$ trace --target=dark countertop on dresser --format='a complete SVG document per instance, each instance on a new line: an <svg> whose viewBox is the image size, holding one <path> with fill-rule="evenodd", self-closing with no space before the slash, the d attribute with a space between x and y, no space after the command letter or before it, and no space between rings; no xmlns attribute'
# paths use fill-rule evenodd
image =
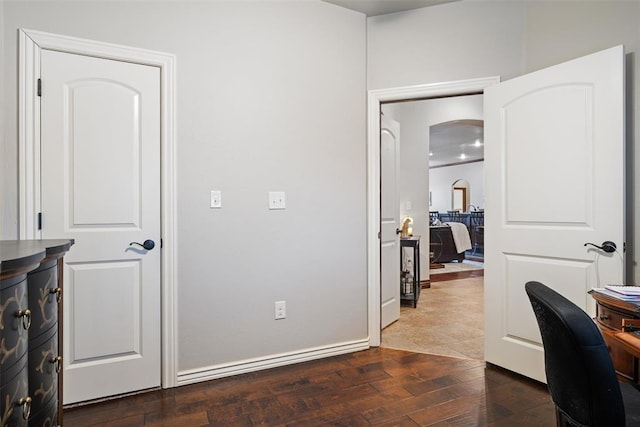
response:
<svg viewBox="0 0 640 427"><path fill-rule="evenodd" d="M0 241L0 276L19 274L24 270L28 271L39 264L44 258L55 257L68 251L74 243L74 239L46 239L44 240L6 240Z"/></svg>

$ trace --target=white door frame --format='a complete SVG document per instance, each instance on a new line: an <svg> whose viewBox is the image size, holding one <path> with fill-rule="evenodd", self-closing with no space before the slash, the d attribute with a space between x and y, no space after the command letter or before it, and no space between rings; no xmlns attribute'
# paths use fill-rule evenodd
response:
<svg viewBox="0 0 640 427"><path fill-rule="evenodd" d="M37 223L41 197L40 174L40 99L37 93L37 83L40 76L40 53L44 49L160 67L161 135L161 237L162 241L161 260L161 335L162 339L161 360L161 383L163 388L175 387L177 383L177 340L176 195L176 134L175 119L176 55L25 29L19 29L19 149L19 239L38 239L42 236Z"/></svg>
<svg viewBox="0 0 640 427"><path fill-rule="evenodd" d="M368 96L367 184L368 182L367 213L368 307L369 346L379 346L381 338L380 321L381 300L380 289L380 242L379 238L380 226L380 123L381 103L398 101L417 100L432 98L481 93L485 87L499 83L501 79L497 76L484 78L474 79L374 90L370 90Z"/></svg>

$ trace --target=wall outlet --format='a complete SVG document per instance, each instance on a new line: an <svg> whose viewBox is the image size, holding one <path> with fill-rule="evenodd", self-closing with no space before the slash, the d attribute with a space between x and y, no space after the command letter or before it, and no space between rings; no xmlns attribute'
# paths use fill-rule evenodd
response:
<svg viewBox="0 0 640 427"><path fill-rule="evenodd" d="M277 320L286 318L286 301L276 301L275 304L275 319Z"/></svg>
<svg viewBox="0 0 640 427"><path fill-rule="evenodd" d="M210 193L210 207L213 208L221 208L221 191L213 190Z"/></svg>
<svg viewBox="0 0 640 427"><path fill-rule="evenodd" d="M269 209L274 210L284 209L286 208L285 197L285 192L269 192Z"/></svg>

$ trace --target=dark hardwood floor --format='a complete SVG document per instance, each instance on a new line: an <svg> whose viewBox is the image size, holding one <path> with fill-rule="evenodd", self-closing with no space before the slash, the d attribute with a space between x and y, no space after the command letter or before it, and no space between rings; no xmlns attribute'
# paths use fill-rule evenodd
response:
<svg viewBox="0 0 640 427"><path fill-rule="evenodd" d="M422 289L430 288L431 283L469 278L474 277L484 277L484 269L477 269L479 270L462 271L445 273L435 274L430 275L429 280L425 280L420 282Z"/></svg>
<svg viewBox="0 0 640 427"><path fill-rule="evenodd" d="M191 385L133 396L64 410L64 426L138 426L142 425L165 426L327 426L408 426L425 425L448 426L555 426L554 407L544 385L476 360L452 358L381 348L374 349Z"/></svg>
<svg viewBox="0 0 640 427"><path fill-rule="evenodd" d="M437 282L455 280L473 277L484 277L484 269L477 269L479 270L463 271L457 272L443 273L435 275L430 275L430 282Z"/></svg>

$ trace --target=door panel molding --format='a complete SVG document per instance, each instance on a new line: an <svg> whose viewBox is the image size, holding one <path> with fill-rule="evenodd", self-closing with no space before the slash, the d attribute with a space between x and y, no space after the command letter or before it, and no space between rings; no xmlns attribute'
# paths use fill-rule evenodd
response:
<svg viewBox="0 0 640 427"><path fill-rule="evenodd" d="M19 29L19 121L18 125L19 183L19 239L37 239L41 237L37 219L40 208L40 98L38 94L38 80L40 76L40 54L44 49L160 67L161 126L160 130L161 158L160 170L161 188L161 234L162 238L161 269L161 313L162 365L161 382L163 388L177 386L177 310L176 201L176 106L175 102L176 84L176 56L171 54L25 29Z"/></svg>
<svg viewBox="0 0 640 427"><path fill-rule="evenodd" d="M368 126L367 149L367 259L368 312L368 332L370 346L379 346L381 333L380 328L380 306L381 302L380 275L380 250L379 246L380 218L380 125L381 103L399 101L418 100L441 97L482 93L485 88L501 82L499 76L483 78L400 87L372 90L368 91Z"/></svg>
<svg viewBox="0 0 640 427"><path fill-rule="evenodd" d="M380 183L381 205L381 218L380 225L381 237L380 241L381 271L381 328L383 329L399 319L400 315L401 296L400 287L400 274L401 268L399 255L401 252L400 237L397 231L400 227L400 209L398 193L399 189L398 180L400 168L400 123L390 117L384 116L381 119L380 139L381 155L381 179Z"/></svg>
<svg viewBox="0 0 640 427"><path fill-rule="evenodd" d="M485 145L485 211L493 213L485 219L485 233L493 237L485 246L485 280L484 355L485 361L545 383L544 359L541 346L531 344L537 325L523 286L530 280L540 281L565 296L593 317L596 303L586 294L589 289L611 283L624 283L624 255L622 249L609 254L584 247L585 242L610 240L622 247L625 235L624 201L624 51L622 46L617 46L516 77L487 89L484 96L485 140L492 143Z"/></svg>

